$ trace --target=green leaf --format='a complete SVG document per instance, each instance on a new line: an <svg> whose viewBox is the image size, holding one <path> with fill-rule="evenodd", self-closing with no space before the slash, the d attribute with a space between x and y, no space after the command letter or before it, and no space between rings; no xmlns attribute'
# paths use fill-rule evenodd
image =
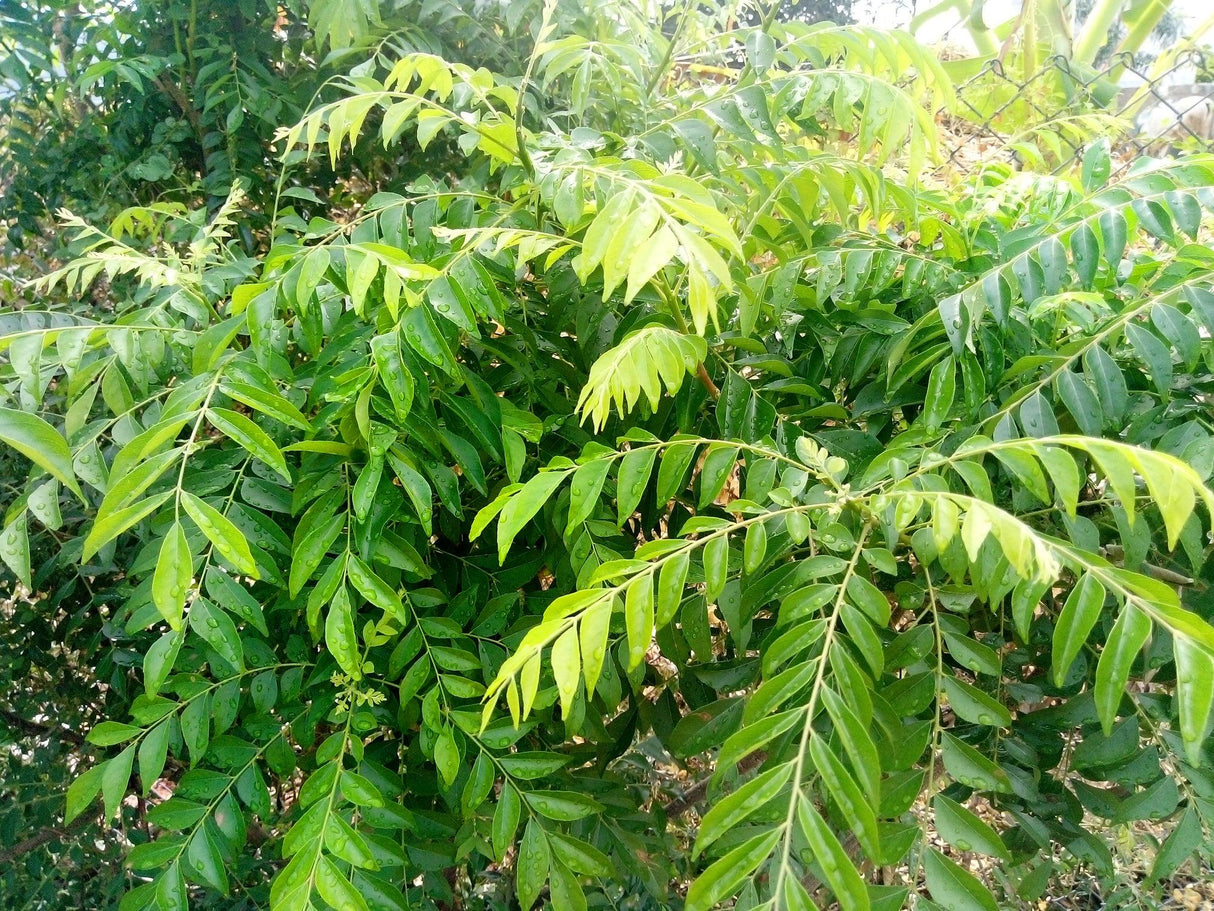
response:
<svg viewBox="0 0 1214 911"><path fill-rule="evenodd" d="M1047 437L1057 435L1059 430L1052 406L1040 391L1035 391L1021 403L1019 411L1020 422L1026 434L1031 437Z"/></svg>
<svg viewBox="0 0 1214 911"><path fill-rule="evenodd" d="M228 891L228 881L220 850L207 825L197 827L185 851L184 862L195 880L226 895Z"/></svg>
<svg viewBox="0 0 1214 911"><path fill-rule="evenodd" d="M173 491L166 491L113 512L98 516L93 525L82 546L82 562L89 560L98 550L159 508L173 495Z"/></svg>
<svg viewBox="0 0 1214 911"><path fill-rule="evenodd" d="M867 730L846 700L832 689L823 688L821 692L822 701L835 725L840 738L857 774L859 781L867 794L879 794L880 763L876 748Z"/></svg>
<svg viewBox="0 0 1214 911"><path fill-rule="evenodd" d="M956 371L952 356L948 356L933 368L929 377L923 413L924 420L929 430L936 431L951 412L954 400L956 388Z"/></svg>
<svg viewBox="0 0 1214 911"><path fill-rule="evenodd" d="M559 861L553 863L550 876L550 892L552 904L554 911L586 911L587 907L586 898L577 876Z"/></svg>
<svg viewBox="0 0 1214 911"><path fill-rule="evenodd" d="M434 745L434 760L444 787L451 787L454 783L459 774L461 763L460 751L451 728L446 726L436 739Z"/></svg>
<svg viewBox="0 0 1214 911"><path fill-rule="evenodd" d="M551 863L551 854L545 835L536 820L532 819L527 825L522 841L519 847L516 869L517 888L519 904L523 911L529 911L537 899L544 883L547 880Z"/></svg>
<svg viewBox="0 0 1214 911"><path fill-rule="evenodd" d="M1086 289L1090 289L1093 285L1100 261L1100 252L1098 240L1094 229L1087 223L1083 221L1071 236L1070 243L1075 269L1081 284Z"/></svg>
<svg viewBox="0 0 1214 911"><path fill-rule="evenodd" d="M690 552L683 550L666 557L659 572L655 623L658 628L665 627L674 617L680 608L690 564Z"/></svg>
<svg viewBox="0 0 1214 911"><path fill-rule="evenodd" d="M845 819L869 857L877 861L881 856L879 832L873 808L869 801L835 752L820 737L813 737L810 742L810 753L817 769ZM879 795L871 795L874 799Z"/></svg>
<svg viewBox="0 0 1214 911"><path fill-rule="evenodd" d="M1176 697L1179 708L1181 737L1190 763L1198 766L1201 762L1201 745L1207 733L1211 711L1214 706L1214 657L1206 650L1182 636L1175 636L1173 644L1176 667L1177 688Z"/></svg>
<svg viewBox="0 0 1214 911"><path fill-rule="evenodd" d="M1105 417L1109 423L1119 426L1129 405L1129 395L1124 375L1112 357L1097 344L1083 354L1084 373L1093 383Z"/></svg>
<svg viewBox="0 0 1214 911"><path fill-rule="evenodd" d="M324 824L324 845L336 857L356 867L364 869L377 869L379 865L364 838L337 813L329 813Z"/></svg>
<svg viewBox="0 0 1214 911"><path fill-rule="evenodd" d="M794 768L793 763L784 763L761 774L742 785L726 797L716 801L701 820L695 846L695 856L699 855L714 842L732 830L773 800L784 790L791 778Z"/></svg>
<svg viewBox="0 0 1214 911"><path fill-rule="evenodd" d="M150 697L156 696L171 672L184 639L184 628L165 632L148 649L144 657L143 664L145 692Z"/></svg>
<svg viewBox="0 0 1214 911"><path fill-rule="evenodd" d="M1131 603L1125 603L1104 645L1097 664L1094 694L1098 714L1106 736L1111 734L1119 709L1126 692L1126 687L1134 659L1146 643L1152 628L1151 619Z"/></svg>
<svg viewBox="0 0 1214 911"><path fill-rule="evenodd" d="M258 575L257 567L244 534L229 519L207 503L188 491L182 491L181 500L186 512L222 556L241 573L256 579Z"/></svg>
<svg viewBox="0 0 1214 911"><path fill-rule="evenodd" d="M401 355L399 336L395 331L372 339L371 348L378 372L380 383L387 390L398 420L404 423L410 412L415 392L415 384L412 374L405 365Z"/></svg>
<svg viewBox="0 0 1214 911"><path fill-rule="evenodd" d="M63 437L45 421L35 415L7 408L0 407L0 440L17 450L57 479L83 500L83 494L77 482L73 466L71 452Z"/></svg>
<svg viewBox="0 0 1214 911"><path fill-rule="evenodd" d="M342 586L337 590L326 614L325 629L325 645L344 672L356 681L362 678L362 663L355 630L354 611L346 588Z"/></svg>
<svg viewBox="0 0 1214 911"><path fill-rule="evenodd" d="M688 890L686 902L687 911L708 911L735 892L770 854L780 840L781 834L778 829L772 829L751 838L716 861L697 877Z"/></svg>
<svg viewBox="0 0 1214 911"><path fill-rule="evenodd" d="M363 776L348 770L342 770L340 778L340 785L343 796L351 802L360 807L380 807L386 803L378 788L369 780Z"/></svg>
<svg viewBox="0 0 1214 911"><path fill-rule="evenodd" d="M346 569L347 577L356 590L369 602L384 611L386 615L403 625L409 622L410 614L405 608L400 596L357 556L351 554L347 560Z"/></svg>
<svg viewBox="0 0 1214 911"><path fill-rule="evenodd" d="M803 799L797 801L797 817L802 831L827 881L833 891L842 911L869 911L870 901L866 887L854 863L830 828L810 803Z"/></svg>
<svg viewBox="0 0 1214 911"><path fill-rule="evenodd" d="M101 785L106 820L112 820L118 812L122 800L126 795L134 760L136 745L131 744L105 764L105 770L102 776Z"/></svg>
<svg viewBox="0 0 1214 911"><path fill-rule="evenodd" d="M193 577L192 557L182 523L174 522L162 541L152 583L152 598L162 617L176 630L181 627L183 611Z"/></svg>
<svg viewBox="0 0 1214 911"><path fill-rule="evenodd" d="M0 535L0 557L15 575L28 587L32 587L27 511L23 511L6 525Z"/></svg>
<svg viewBox="0 0 1214 911"><path fill-rule="evenodd" d="M141 728L134 726L112 721L102 721L93 727L89 732L86 738L87 742L99 746L110 746L125 742L141 732Z"/></svg>
<svg viewBox="0 0 1214 911"><path fill-rule="evenodd" d="M170 719L165 719L149 731L138 745L137 754L139 773L142 784L142 794L146 797L155 783L160 777L166 764L169 741L172 730Z"/></svg>
<svg viewBox="0 0 1214 911"><path fill-rule="evenodd" d="M1030 628L1036 610L1045 594L1050 589L1050 582L1033 579L1018 581L1012 595L1012 612L1017 632L1022 640L1028 642L1030 635Z"/></svg>
<svg viewBox="0 0 1214 911"><path fill-rule="evenodd" d="M454 377L459 375L459 365L446 339L430 314L430 308L426 306L416 306L408 309L401 321L401 329L410 348L427 361Z"/></svg>
<svg viewBox="0 0 1214 911"><path fill-rule="evenodd" d="M246 586L241 584L217 567L212 566L206 571L205 582L208 595L219 606L249 623L264 636L269 636L269 631L260 602L255 598ZM331 597L331 591L324 598ZM314 592L322 588L318 585Z"/></svg>
<svg viewBox="0 0 1214 911"><path fill-rule="evenodd" d="M225 376L220 380L220 388L232 398L255 410L287 425L306 432L312 430L311 424L298 408L274 389L254 386L248 383Z"/></svg>
<svg viewBox="0 0 1214 911"><path fill-rule="evenodd" d="M564 834L556 833L549 833L549 844L553 853L561 862L574 871L593 876L612 876L613 867L611 859L601 851L588 843Z"/></svg>
<svg viewBox="0 0 1214 911"><path fill-rule="evenodd" d="M952 676L946 675L942 679L943 689L947 696L949 707L961 718L972 723L1003 728L1010 727L1012 719L1009 711L1004 705L975 687Z"/></svg>
<svg viewBox="0 0 1214 911"><path fill-rule="evenodd" d="M548 471L538 473L510 498L498 515L498 530L497 537L499 562L503 563L516 536L522 529L540 510L570 472L571 471Z"/></svg>
<svg viewBox="0 0 1214 911"><path fill-rule="evenodd" d="M738 450L732 447L715 445L709 447L701 469L699 506L702 510L715 500L736 468Z"/></svg>
<svg viewBox="0 0 1214 911"><path fill-rule="evenodd" d="M570 502L566 533L568 534L578 525L590 517L598 503L605 480L612 463L611 459L599 458L588 462L577 469L573 474L570 486Z"/></svg>
<svg viewBox="0 0 1214 911"><path fill-rule="evenodd" d="M1085 643L1103 608L1106 591L1094 574L1089 572L1081 577L1068 596L1056 624L1053 637L1053 678L1056 685L1061 686L1069 673L1070 667Z"/></svg>
<svg viewBox="0 0 1214 911"><path fill-rule="evenodd" d="M191 606L189 619L191 629L212 647L219 656L237 671L244 671L243 647L241 639L235 625L227 614L214 608L205 599L196 598Z"/></svg>
<svg viewBox="0 0 1214 911"><path fill-rule="evenodd" d="M549 819L566 822L584 818L602 811L603 806L592 798L579 792L567 791L530 791L525 794L526 801L535 811Z"/></svg>
<svg viewBox="0 0 1214 911"><path fill-rule="evenodd" d="M69 823L77 817L90 806L101 790L103 777L108 763L102 762L90 768L74 779L67 791L66 798L65 823Z"/></svg>
<svg viewBox="0 0 1214 911"><path fill-rule="evenodd" d="M1001 663L998 653L993 649L966 636L960 635L952 628L944 627L943 636L950 653L958 662L973 672L997 677L1001 672Z"/></svg>
<svg viewBox="0 0 1214 911"><path fill-rule="evenodd" d="M360 892L332 861L322 854L317 863L315 881L317 894L334 908L352 911L369 911L369 907Z"/></svg>
<svg viewBox="0 0 1214 911"><path fill-rule="evenodd" d="M578 632L573 627L558 637L551 650L550 660L561 703L562 715L568 719L581 681L581 664L579 654Z"/></svg>
<svg viewBox="0 0 1214 911"><path fill-rule="evenodd" d="M924 854L924 872L931 895L941 906L952 911L998 911L998 906L988 889L971 874L932 848Z"/></svg>
<svg viewBox="0 0 1214 911"><path fill-rule="evenodd" d="M292 483L292 478L281 450L265 432L246 416L226 409L210 408L207 412L207 419L215 429L238 444L252 455L273 469L289 483Z"/></svg>
<svg viewBox="0 0 1214 911"><path fill-rule="evenodd" d="M885 595L871 582L859 575L851 574L847 579L847 592L852 602L866 614L874 623L883 628L889 624L891 613L891 606Z"/></svg>
<svg viewBox="0 0 1214 911"><path fill-rule="evenodd" d="M1193 806L1189 805L1156 854L1151 868L1149 881L1158 882L1167 878L1177 871L1180 866L1193 856L1202 842L1203 834L1200 820Z"/></svg>
<svg viewBox="0 0 1214 911"><path fill-rule="evenodd" d="M1131 322L1125 326L1126 336L1142 361L1146 364L1152 383L1161 395L1165 397L1170 395L1173 385L1173 369L1171 353L1166 345L1151 331L1138 324Z"/></svg>
<svg viewBox="0 0 1214 911"><path fill-rule="evenodd" d="M608 599L599 599L584 611L579 622L579 638L583 677L588 695L593 693L599 680L606 655L607 642L613 603Z"/></svg>
<svg viewBox="0 0 1214 911"><path fill-rule="evenodd" d="M1100 400L1081 376L1069 370L1063 370L1054 381L1058 394L1083 433L1092 436L1099 436L1105 424L1105 417Z"/></svg>
<svg viewBox="0 0 1214 911"><path fill-rule="evenodd" d="M727 536L722 534L713 537L705 544L702 550L702 557L705 579L705 598L710 603L716 602L724 588L729 571L728 560L729 549Z"/></svg>
<svg viewBox="0 0 1214 911"><path fill-rule="evenodd" d="M628 665L630 669L639 666L643 661L652 639L654 624L654 591L652 574L643 573L626 589L625 604L625 616L628 641Z"/></svg>
<svg viewBox="0 0 1214 911"><path fill-rule="evenodd" d="M943 795L938 795L932 800L937 830L942 838L959 851L965 852L976 851L1011 863L1010 853L994 829L963 806Z"/></svg>
<svg viewBox="0 0 1214 911"><path fill-rule="evenodd" d="M975 789L1007 793L1011 791L1010 781L1007 774L992 761L969 745L948 733L943 733L942 738L942 757L946 769L959 783Z"/></svg>
<svg viewBox="0 0 1214 911"><path fill-rule="evenodd" d="M522 811L522 805L517 790L507 782L502 787L492 821L491 833L494 855L499 858L503 857L513 842Z"/></svg>
<svg viewBox="0 0 1214 911"><path fill-rule="evenodd" d="M617 524L622 525L633 515L647 487L657 453L655 447L641 447L628 451L621 460L617 483Z"/></svg>
<svg viewBox="0 0 1214 911"><path fill-rule="evenodd" d="M758 521L751 524L747 529L743 549L743 567L745 575L752 575L760 569L766 556L767 544L767 536L765 522Z"/></svg>
<svg viewBox="0 0 1214 911"><path fill-rule="evenodd" d="M307 512L296 528L288 584L288 592L293 598L300 593L316 569L323 561L340 533L347 524L347 514L340 512L323 518L315 511L328 504L322 500Z"/></svg>

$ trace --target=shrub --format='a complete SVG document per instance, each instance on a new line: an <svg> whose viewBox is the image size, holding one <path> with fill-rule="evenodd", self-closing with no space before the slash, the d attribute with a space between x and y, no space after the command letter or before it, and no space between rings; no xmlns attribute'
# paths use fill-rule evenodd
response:
<svg viewBox="0 0 1214 911"><path fill-rule="evenodd" d="M1214 789L1205 737L1214 690L1214 638L1205 583L1214 460L1208 418L1214 291L1203 222L1214 197L1214 158L1142 162L1113 176L1108 146L1093 140L1073 178L989 168L947 183L925 170L935 150L932 111L951 95L936 59L899 32L774 21L723 33L710 13L676 10L670 41L633 6L589 11L548 3L515 75L421 53L373 54L281 138L282 187L319 155L333 168L444 142L456 163L420 177L345 187L343 211L316 216L310 187L283 194L263 251L235 241L251 190L238 184L217 211L162 204L129 207L102 228L65 215L74 254L31 292L49 305L7 314L0 436L17 453L0 557L37 599L25 626L65 613L78 619L77 648L107 686L88 739L98 753L67 790L66 817L130 818L126 908L175 908L218 895L275 908L584 907L901 907L989 908L1042 895L1056 872L1082 865L1145 896L1203 845ZM1142 819L1175 823L1144 870L1117 835ZM982 883L968 866L975 854L1003 864ZM106 307L85 292L104 279Z"/></svg>

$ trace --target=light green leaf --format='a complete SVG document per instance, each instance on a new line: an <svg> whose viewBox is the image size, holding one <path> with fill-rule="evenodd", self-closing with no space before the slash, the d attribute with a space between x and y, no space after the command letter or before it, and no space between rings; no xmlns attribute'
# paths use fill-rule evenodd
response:
<svg viewBox="0 0 1214 911"><path fill-rule="evenodd" d="M760 810L783 791L791 778L794 768L792 763L786 762L760 774L742 785L726 797L717 800L702 818L695 846L695 856L699 855L713 843Z"/></svg>
<svg viewBox="0 0 1214 911"><path fill-rule="evenodd" d="M959 783L975 789L1010 793L1011 787L1008 775L992 761L972 747L949 733L943 733L942 738L942 757L946 769Z"/></svg>
<svg viewBox="0 0 1214 911"><path fill-rule="evenodd" d="M0 440L17 450L56 478L83 500L83 495L75 477L71 452L64 438L48 423L35 415L7 408L0 407Z"/></svg>
<svg viewBox="0 0 1214 911"><path fill-rule="evenodd" d="M972 723L1003 728L1009 727L1012 721L1010 713L1006 707L992 697L973 686L952 676L946 675L942 678L943 689L947 696L949 707L961 718Z"/></svg>
<svg viewBox="0 0 1214 911"><path fill-rule="evenodd" d="M1061 686L1067 675L1073 662L1085 643L1103 608L1106 591L1094 574L1089 572L1081 577L1068 596L1055 627L1053 639L1053 677L1055 684Z"/></svg>
<svg viewBox="0 0 1214 911"><path fill-rule="evenodd" d="M802 831L829 884L833 891L842 911L869 911L870 901L866 887L854 863L835 835L813 806L803 799L797 801L797 817Z"/></svg>
<svg viewBox="0 0 1214 911"><path fill-rule="evenodd" d="M942 906L953 911L998 911L998 906L988 889L971 874L932 848L924 854L924 871L932 897Z"/></svg>
<svg viewBox="0 0 1214 911"><path fill-rule="evenodd" d="M516 536L522 529L540 510L571 471L542 471L528 481L502 508L498 516L498 532L497 537L499 562L503 563Z"/></svg>
<svg viewBox="0 0 1214 911"><path fill-rule="evenodd" d="M220 657L238 671L244 671L243 646L239 633L230 617L224 612L217 609L204 599L196 598L191 606L189 619L191 629L212 647Z"/></svg>
<svg viewBox="0 0 1214 911"><path fill-rule="evenodd" d="M518 900L522 911L529 911L534 904L548 876L551 863L551 853L543 831L536 820L532 819L527 825L522 841L519 846L516 870Z"/></svg>
<svg viewBox="0 0 1214 911"><path fill-rule="evenodd" d="M735 892L769 855L782 836L778 829L772 829L753 837L728 853L708 867L692 884L687 893L686 905L687 911L708 911Z"/></svg>
<svg viewBox="0 0 1214 911"><path fill-rule="evenodd" d="M1174 638L1173 647L1176 662L1177 690L1176 697L1179 707L1181 736L1189 762L1196 766L1201 763L1201 744L1205 738L1214 701L1214 656L1202 648L1183 637Z"/></svg>
<svg viewBox="0 0 1214 911"><path fill-rule="evenodd" d="M1126 693L1126 686L1134 659L1145 644L1151 633L1152 625L1149 618L1131 603L1125 603L1101 652L1097 665L1094 694L1097 709L1106 737L1111 734L1121 703Z"/></svg>
<svg viewBox="0 0 1214 911"><path fill-rule="evenodd" d="M362 663L356 635L353 609L346 587L340 586L330 603L325 622L325 644L343 671L353 679L358 680L362 678Z"/></svg>
<svg viewBox="0 0 1214 911"><path fill-rule="evenodd" d="M1011 863L1010 853L994 829L962 805L943 795L937 795L933 801L936 827L942 838L959 851L976 851Z"/></svg>
<svg viewBox="0 0 1214 911"><path fill-rule="evenodd" d="M869 801L878 799L879 794L866 797L837 754L819 737L812 737L810 744L810 753L817 769L845 819L869 857L875 860L881 858L880 838L874 811Z"/></svg>
<svg viewBox="0 0 1214 911"><path fill-rule="evenodd" d="M280 474L289 484L293 481L281 450L265 432L246 416L228 409L210 408L207 412L207 418L213 427Z"/></svg>
<svg viewBox="0 0 1214 911"><path fill-rule="evenodd" d="M152 599L163 618L176 630L181 627L183 611L193 577L192 557L182 523L178 521L171 526L161 544L152 583Z"/></svg>
<svg viewBox="0 0 1214 911"><path fill-rule="evenodd" d="M551 649L550 661L561 702L562 715L568 719L581 681L581 665L579 654L578 631L571 628L557 638Z"/></svg>
<svg viewBox="0 0 1214 911"><path fill-rule="evenodd" d="M227 517L198 497L187 491L182 491L181 500L186 512L213 545L218 552L241 573L254 579L258 578L258 570L244 534Z"/></svg>
<svg viewBox="0 0 1214 911"><path fill-rule="evenodd" d="M648 573L643 573L627 587L625 598L625 616L628 641L628 661L630 669L639 666L644 659L652 639L654 624L654 585L652 575Z"/></svg>
<svg viewBox="0 0 1214 911"><path fill-rule="evenodd" d="M923 413L924 420L929 430L937 431L952 409L956 388L956 372L953 358L951 354L933 368L929 377Z"/></svg>
<svg viewBox="0 0 1214 911"><path fill-rule="evenodd" d="M579 620L579 637L582 667L587 693L592 695L599 680L606 655L606 647L612 609L612 600L602 597L586 609Z"/></svg>

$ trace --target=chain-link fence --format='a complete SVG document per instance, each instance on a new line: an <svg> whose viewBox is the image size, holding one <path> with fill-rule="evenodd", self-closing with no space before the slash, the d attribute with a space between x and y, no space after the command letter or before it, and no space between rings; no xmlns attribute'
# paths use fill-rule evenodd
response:
<svg viewBox="0 0 1214 911"><path fill-rule="evenodd" d="M1214 64L1204 53L1195 50L1171 57L1165 67L1157 63L1141 64L1130 54L1117 55L1097 69L1079 70L1065 57L1051 57L1030 73L1019 72L996 59L984 64L978 72L957 83L955 104L939 113L943 156L951 166L968 168L996 159L1056 172L1072 168L1093 140L1108 137L1114 154L1114 167L1120 171L1142 156L1164 157L1184 151L1209 151L1214 148L1214 82L1199 81L1211 72L1206 64Z"/></svg>

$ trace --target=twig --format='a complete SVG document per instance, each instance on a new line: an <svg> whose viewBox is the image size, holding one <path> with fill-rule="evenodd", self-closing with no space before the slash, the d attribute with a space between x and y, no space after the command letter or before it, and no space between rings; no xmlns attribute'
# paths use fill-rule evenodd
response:
<svg viewBox="0 0 1214 911"><path fill-rule="evenodd" d="M64 827L52 826L44 827L32 836L0 852L0 867L4 866L21 857L59 838L66 838L68 835L94 821L92 817L86 814L78 817L71 823Z"/></svg>
<svg viewBox="0 0 1214 911"><path fill-rule="evenodd" d="M664 808L668 819L680 817L693 808L705 798L712 776L708 776L696 782L686 789L681 796L668 802ZM738 774L743 775L756 768L767 758L767 753L763 751L757 751L739 761L737 765Z"/></svg>
<svg viewBox="0 0 1214 911"><path fill-rule="evenodd" d="M20 731L28 736L37 737L48 736L57 737L76 745L83 745L85 741L84 737L74 730L58 725L50 725L26 719L9 709L0 709L0 719L15 729Z"/></svg>

